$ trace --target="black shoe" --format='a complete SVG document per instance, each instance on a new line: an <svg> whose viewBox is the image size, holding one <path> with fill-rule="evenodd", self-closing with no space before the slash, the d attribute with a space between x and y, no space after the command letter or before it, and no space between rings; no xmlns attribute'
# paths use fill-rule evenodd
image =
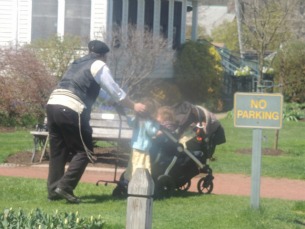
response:
<svg viewBox="0 0 305 229"><path fill-rule="evenodd" d="M48 197L48 201L52 202L50 201L56 201L64 199L56 193L54 192L50 192L52 193L49 193Z"/></svg>
<svg viewBox="0 0 305 229"><path fill-rule="evenodd" d="M78 204L82 201L80 199L73 195L73 193L69 193L59 188L57 188L55 189L55 193L57 193L60 197L65 198L68 202L76 204Z"/></svg>

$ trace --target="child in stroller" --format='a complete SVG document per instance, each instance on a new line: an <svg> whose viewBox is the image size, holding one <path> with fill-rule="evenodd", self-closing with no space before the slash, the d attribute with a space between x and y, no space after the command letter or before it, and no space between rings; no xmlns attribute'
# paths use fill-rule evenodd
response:
<svg viewBox="0 0 305 229"><path fill-rule="evenodd" d="M213 179L212 170L207 163L207 160L212 158L216 145L226 142L224 131L220 123L215 117L215 115L204 108L187 102L174 105L170 108L174 114L168 116L168 120L163 120L168 125L160 125L163 133L156 138L150 151L151 159L151 174L155 184L155 197L165 197L170 196L175 189L187 191L191 185L191 179L201 173L207 174L199 180L197 184L198 193L211 193L213 189ZM113 195L127 194L127 185L123 178L120 183L125 185L123 186L119 184L114 190ZM177 126L172 121L175 116ZM191 127L191 133L188 132ZM169 125L171 120L171 125Z"/></svg>
<svg viewBox="0 0 305 229"><path fill-rule="evenodd" d="M207 163L207 160L212 158L216 145L226 142L224 131L220 123L216 118L215 115L204 108L187 102L183 102L172 107L175 113L175 116L178 123L178 127L175 132L169 132L163 129L165 136L165 140L156 139L154 146L150 151L153 151L159 148L158 154L151 152L152 155L157 154L152 164L152 175L156 185L155 193L159 196L170 196L175 189L182 190L188 190L191 184L191 178L201 173L207 174L199 180L197 184L198 193L211 193L213 189L213 179L212 170Z"/></svg>

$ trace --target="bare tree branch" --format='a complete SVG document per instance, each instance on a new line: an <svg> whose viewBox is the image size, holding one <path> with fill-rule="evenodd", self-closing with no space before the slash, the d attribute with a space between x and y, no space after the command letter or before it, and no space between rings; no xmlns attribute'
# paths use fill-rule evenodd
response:
<svg viewBox="0 0 305 229"><path fill-rule="evenodd" d="M134 93L134 88L141 84L141 87L145 87L150 80L155 80L152 76L156 70L164 67L172 62L174 57L174 50L167 48L167 39L161 36L157 38L153 36L153 33L147 29L143 30L137 30L135 26L129 25L127 30L122 30L122 28L117 26L113 31L112 38L114 39L108 44L111 44L111 51L108 57L108 62L113 74L113 76L117 82L119 82L120 86L126 90L131 97ZM123 34L123 31L127 31L127 34ZM162 78L164 76L158 76Z"/></svg>
<svg viewBox="0 0 305 229"><path fill-rule="evenodd" d="M258 55L259 65L259 77L258 82L261 83L262 77L262 71L264 64L264 57L266 50L276 43L277 43L277 47L288 39L290 34L289 28L291 28L291 21L287 20L288 18L292 16L296 7L298 3L299 5L299 0L288 0L290 1L282 0L243 0L244 7L243 18L243 24L246 29L246 34L248 37L246 45L256 51Z"/></svg>

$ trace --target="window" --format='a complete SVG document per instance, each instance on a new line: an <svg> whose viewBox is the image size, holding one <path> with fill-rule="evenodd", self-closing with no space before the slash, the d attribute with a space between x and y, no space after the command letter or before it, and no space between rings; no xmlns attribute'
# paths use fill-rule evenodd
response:
<svg viewBox="0 0 305 229"><path fill-rule="evenodd" d="M113 3L113 24L116 25L121 26L122 18L122 0L114 0Z"/></svg>
<svg viewBox="0 0 305 229"><path fill-rule="evenodd" d="M180 2L175 2L174 7L174 23L173 40L173 48L176 49L181 43L181 36L180 38L181 30L181 19L182 7L182 3Z"/></svg>
<svg viewBox="0 0 305 229"><path fill-rule="evenodd" d="M154 10L154 1L152 0L147 0L145 3L145 26L151 30L153 29Z"/></svg>
<svg viewBox="0 0 305 229"><path fill-rule="evenodd" d="M57 19L58 5L57 1L51 0L36 0L32 2L32 32L31 36L32 40L40 39L44 39L56 34L57 32Z"/></svg>
<svg viewBox="0 0 305 229"><path fill-rule="evenodd" d="M90 29L91 7L91 1L85 0L66 0L65 13L65 30L64 35L80 36L84 45L86 45L90 38Z"/></svg>
<svg viewBox="0 0 305 229"><path fill-rule="evenodd" d="M137 1L135 0L129 0L129 4L128 21L129 24L136 25L137 21Z"/></svg>

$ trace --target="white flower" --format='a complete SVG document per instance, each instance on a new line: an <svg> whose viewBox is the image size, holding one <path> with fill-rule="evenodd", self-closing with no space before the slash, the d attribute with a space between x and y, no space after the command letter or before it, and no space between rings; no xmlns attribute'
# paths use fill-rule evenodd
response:
<svg viewBox="0 0 305 229"><path fill-rule="evenodd" d="M270 67L263 67L262 72L266 74L270 74L274 73L274 69Z"/></svg>

